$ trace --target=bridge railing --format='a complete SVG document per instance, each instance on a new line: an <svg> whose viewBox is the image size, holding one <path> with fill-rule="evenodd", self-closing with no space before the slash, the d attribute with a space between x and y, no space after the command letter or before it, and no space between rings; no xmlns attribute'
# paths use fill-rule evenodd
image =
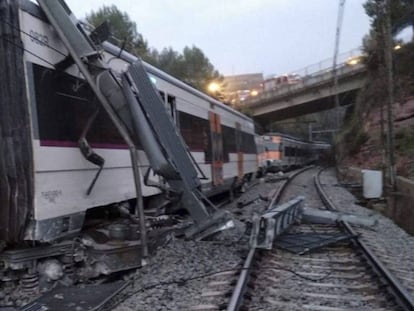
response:
<svg viewBox="0 0 414 311"><path fill-rule="evenodd" d="M292 71L292 73L297 74L304 77L310 75L314 75L326 71L333 71L333 57L322 60L322 61L312 64L297 70ZM359 56L363 55L362 46L343 53L338 54L337 61L337 67L341 67L344 63L345 64L352 59Z"/></svg>
<svg viewBox="0 0 414 311"><path fill-rule="evenodd" d="M293 76L298 77L294 83L281 85L271 90L264 91L255 97L250 97L245 103L246 106L254 106L258 104L263 100L280 96L293 92L295 92L303 88L307 88L311 86L331 80L333 81L334 76L333 63L333 58L329 58L314 64L305 67L295 71L291 71ZM363 69L364 65L359 62L353 63L352 60L354 60L360 56L362 56L362 51L360 47L338 55L336 70L338 77L355 72L357 72Z"/></svg>

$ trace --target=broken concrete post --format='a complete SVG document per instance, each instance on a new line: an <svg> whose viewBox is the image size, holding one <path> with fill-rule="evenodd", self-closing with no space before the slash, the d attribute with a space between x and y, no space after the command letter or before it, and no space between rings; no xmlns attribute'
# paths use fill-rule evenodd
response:
<svg viewBox="0 0 414 311"><path fill-rule="evenodd" d="M373 226L377 223L377 219L370 217L363 216L359 215L355 215L346 213L336 212L306 207L302 209L302 221L308 223L333 224L339 221L345 221L351 224L367 226Z"/></svg>

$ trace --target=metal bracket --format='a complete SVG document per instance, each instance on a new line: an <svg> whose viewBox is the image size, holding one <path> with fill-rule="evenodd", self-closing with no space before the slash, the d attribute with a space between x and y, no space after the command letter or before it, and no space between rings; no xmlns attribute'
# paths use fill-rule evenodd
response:
<svg viewBox="0 0 414 311"><path fill-rule="evenodd" d="M94 164L98 166L99 168L88 188L86 192L87 195L90 195L95 184L103 169L105 163L105 159L96 153L93 149L89 144L86 138L86 136L92 124L95 120L100 111L98 108L90 117L87 122L78 141L79 147L81 152L85 159Z"/></svg>
<svg viewBox="0 0 414 311"><path fill-rule="evenodd" d="M301 210L301 203L304 199L304 196L299 196L281 205L279 205L267 211L260 216L256 215L253 218L253 226L252 233L250 237L250 247L255 248L268 249L272 249L274 238L283 233L289 226L293 224L296 219L300 214Z"/></svg>

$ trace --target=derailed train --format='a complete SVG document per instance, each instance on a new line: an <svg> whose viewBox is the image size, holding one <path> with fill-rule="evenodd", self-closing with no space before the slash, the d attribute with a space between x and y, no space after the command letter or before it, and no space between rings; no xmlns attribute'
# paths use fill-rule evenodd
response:
<svg viewBox="0 0 414 311"><path fill-rule="evenodd" d="M134 176L127 145L104 109L100 109L96 96L82 73L73 61L67 48L40 8L30 1L3 1L0 48L3 56L0 62L3 74L0 83L3 96L0 106L0 203L0 234L1 248L0 259L5 269L36 271L36 262L51 257L58 258L63 267L72 265L74 260L84 269L83 274L92 277L140 266L140 240L126 232L136 224L132 220L133 209L126 203L135 199ZM269 160L262 162L257 150L261 145L259 136L255 134L253 120L150 65L145 64L146 71L171 119L179 130L197 169L201 180L200 188L206 196L230 190L255 177L258 170L269 170ZM138 148L140 192L147 210L160 210L174 206L175 198L171 198L166 180L151 171L150 160L142 148ZM99 56L115 75L122 73L132 63L136 61L136 57L107 42L102 42ZM287 139L285 145L279 143L280 161L288 159L285 170L292 162L297 165L310 161L306 153L290 153ZM309 142L302 150L311 148ZM120 263L119 258L128 258ZM136 141L138 147L143 143ZM18 245L19 249L11 248Z"/></svg>

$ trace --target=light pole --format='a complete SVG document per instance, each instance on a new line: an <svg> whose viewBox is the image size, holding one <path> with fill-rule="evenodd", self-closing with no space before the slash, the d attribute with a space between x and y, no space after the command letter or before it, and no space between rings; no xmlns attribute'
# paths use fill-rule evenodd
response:
<svg viewBox="0 0 414 311"><path fill-rule="evenodd" d="M339 131L340 126L339 107L340 103L339 102L338 85L337 62L339 50L339 46L343 19L345 3L345 0L339 0L339 4L337 21L334 52L333 65L333 77L334 91L335 119L336 127L337 125Z"/></svg>

